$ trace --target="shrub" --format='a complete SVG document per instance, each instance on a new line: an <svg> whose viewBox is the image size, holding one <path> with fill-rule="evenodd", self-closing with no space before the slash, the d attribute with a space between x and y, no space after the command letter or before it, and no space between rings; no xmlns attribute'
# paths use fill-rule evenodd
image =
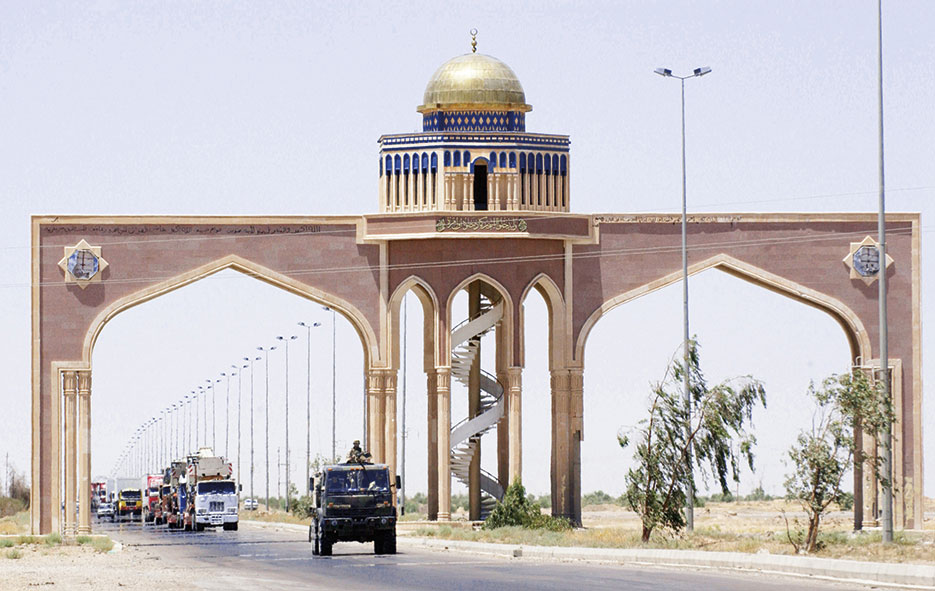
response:
<svg viewBox="0 0 935 591"><path fill-rule="evenodd" d="M743 498L747 501L768 501L773 500L774 497L768 494L766 494L761 485L756 488L750 494Z"/></svg>
<svg viewBox="0 0 935 591"><path fill-rule="evenodd" d="M558 518L542 513L540 507L529 500L521 482L518 478L507 489L502 502L498 503L493 511L484 522L483 528L487 530L509 526L518 526L530 529L545 529L551 531L564 531L572 528L569 521L563 518Z"/></svg>
<svg viewBox="0 0 935 591"><path fill-rule="evenodd" d="M81 535L76 537L76 543L79 545L84 545L92 542L93 537L85 535Z"/></svg>
<svg viewBox="0 0 935 591"><path fill-rule="evenodd" d="M0 548L9 548L13 546L14 544L13 540L9 539L0 539Z"/></svg>
<svg viewBox="0 0 935 591"><path fill-rule="evenodd" d="M113 548L114 542L108 537L97 537L92 539L91 544L96 551L101 553L108 552Z"/></svg>
<svg viewBox="0 0 935 591"><path fill-rule="evenodd" d="M26 508L26 504L23 500L16 498L4 497L0 497L0 517L6 517L14 515L19 512L22 511Z"/></svg>
<svg viewBox="0 0 935 591"><path fill-rule="evenodd" d="M62 538L60 534L55 532L48 534L45 538L45 544L49 546L54 546L62 544Z"/></svg>
<svg viewBox="0 0 935 591"><path fill-rule="evenodd" d="M22 557L22 555L20 551L14 548L13 549L9 549L6 553L6 557L9 559L18 559Z"/></svg>
<svg viewBox="0 0 935 591"><path fill-rule="evenodd" d="M585 494L582 498L582 506L592 505L611 504L616 502L615 498L606 493L601 490L598 490L594 492Z"/></svg>
<svg viewBox="0 0 935 591"><path fill-rule="evenodd" d="M291 512L298 517L307 518L312 517L315 508L311 496L304 496L292 500L290 508Z"/></svg>

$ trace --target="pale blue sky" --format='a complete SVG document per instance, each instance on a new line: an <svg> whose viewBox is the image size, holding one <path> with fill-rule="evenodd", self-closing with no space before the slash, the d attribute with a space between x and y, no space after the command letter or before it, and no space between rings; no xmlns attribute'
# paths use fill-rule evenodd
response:
<svg viewBox="0 0 935 591"><path fill-rule="evenodd" d="M553 2L446 5L433 2L127 3L102 1L91 3L0 2L0 248L9 264L0 292L6 338L0 347L6 365L0 447L22 471L29 471L29 215L55 213L148 214L362 214L377 210L377 145L380 134L418 130L424 85L441 62L469 50L469 28L479 28L479 51L501 58L516 71L535 110L527 117L528 129L572 136L572 210L578 213L676 211L680 208L679 85L651 73L658 66L684 72L706 64L714 73L687 83L689 209L696 211L876 211L877 205L876 1ZM125 313L104 330L94 355L94 472L106 471L134 426L276 336L295 329L298 320L329 320L319 307L235 276L224 275ZM760 483L777 493L785 470L779 458L809 414L802 403L807 382L848 367L845 336L828 316L725 276L707 272L692 281L692 332L698 333L711 380L750 372L766 381L770 407L756 418L761 440L759 474L745 479L742 490ZM681 340L680 286L673 286L615 311L593 331L586 357L584 489L621 492L627 457L615 447L615 432L640 418L629 410L639 405ZM923 212L923 289L933 270L930 241L935 183L933 130L935 2L905 0L884 6L887 182L889 210ZM548 492L548 405L544 353L531 346L527 357L524 440L528 452L523 476L533 492ZM348 326L338 325L339 439L345 444L360 434L361 352ZM410 394L409 490L424 489L424 380L413 363L407 383ZM323 331L314 337L313 386L325 416L313 418L313 450L330 448L330 339ZM291 350L293 474L304 473L304 339ZM282 356L271 356L271 401L282 407ZM926 492L935 485L935 451L926 440ZM543 320L542 303L535 299L526 315L530 325ZM271 414L273 440L282 442L282 416ZM935 367L927 354L922 374L926 385ZM935 420L929 395L923 405L927 425ZM935 346L928 331L923 331L923 351ZM130 397L140 401L119 409L113 402ZM935 302L923 296L923 322ZM411 352L420 348L413 324Z"/></svg>

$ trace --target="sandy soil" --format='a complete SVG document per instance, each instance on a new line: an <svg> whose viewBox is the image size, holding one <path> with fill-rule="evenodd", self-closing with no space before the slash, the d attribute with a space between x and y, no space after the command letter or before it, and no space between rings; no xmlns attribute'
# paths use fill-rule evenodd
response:
<svg viewBox="0 0 935 591"><path fill-rule="evenodd" d="M188 585L185 568L173 566L162 560L154 552L139 548L125 548L115 553L100 553L87 546L68 546L50 547L42 545L26 545L17 547L22 556L17 559L7 558L7 549L0 550L0 589L7 591L33 589L40 587L58 590L125 589L129 591L182 588Z"/></svg>

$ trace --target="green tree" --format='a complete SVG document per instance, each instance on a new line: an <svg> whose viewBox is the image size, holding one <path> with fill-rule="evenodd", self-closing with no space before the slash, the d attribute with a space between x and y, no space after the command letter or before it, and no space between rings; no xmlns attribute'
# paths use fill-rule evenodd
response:
<svg viewBox="0 0 935 591"><path fill-rule="evenodd" d="M739 480L739 460L744 459L752 470L755 437L744 428L751 418L753 409L758 403L765 406L765 390L761 383L749 376L733 379L709 388L700 367L699 348L696 341L691 340L689 350L689 373L691 410L683 398L683 378L685 369L681 355L673 359L662 381L654 387L648 417L640 422L630 433L617 437L622 448L629 445L631 434L636 441L635 454L637 466L627 472L626 504L640 516L642 524L642 540L647 542L654 528L661 527L678 532L685 526L684 506L689 482L694 490L694 473L688 466L690 456L700 466L705 479L710 474L719 482L723 494L728 495L728 474L735 482Z"/></svg>
<svg viewBox="0 0 935 591"><path fill-rule="evenodd" d="M813 552L818 549L818 536L822 515L833 502L845 507L849 497L841 488L841 482L852 461L865 464L886 487L889 483L882 476L880 458L864 458L855 447L854 429L859 426L863 433L877 438L893 420L892 406L879 383L874 383L862 370L848 374L834 375L824 380L820 388L810 385L809 393L817 405L811 429L801 431L788 453L793 472L787 475L785 486L788 497L800 501L808 516L808 530L803 544L806 552Z"/></svg>

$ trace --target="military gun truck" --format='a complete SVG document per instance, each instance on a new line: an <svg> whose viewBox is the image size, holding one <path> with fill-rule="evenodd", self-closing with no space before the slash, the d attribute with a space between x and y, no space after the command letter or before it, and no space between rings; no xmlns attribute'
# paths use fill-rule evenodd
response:
<svg viewBox="0 0 935 591"><path fill-rule="evenodd" d="M311 479L310 486L314 504L312 524L309 529L309 542L313 544L312 555L330 556L335 542L355 541L361 543L374 542L374 554L396 554L396 505L394 501L394 492L400 484L398 475L392 481L388 465L358 461L327 466Z"/></svg>

